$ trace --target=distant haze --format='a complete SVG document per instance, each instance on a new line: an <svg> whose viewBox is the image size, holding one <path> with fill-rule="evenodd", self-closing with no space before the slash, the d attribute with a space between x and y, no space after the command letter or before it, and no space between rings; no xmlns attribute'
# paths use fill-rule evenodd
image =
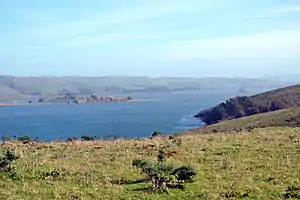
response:
<svg viewBox="0 0 300 200"><path fill-rule="evenodd" d="M139 0L123 1L119 0L101 1L97 0L81 1L69 1L53 0L49 1L23 0L2 0L0 7L0 75L35 76L49 75L54 76L97 76L120 75L143 76L203 77L210 76L235 77L260 77L268 75L275 75L300 73L300 0L253 0L249 1L235 0L157 0L145 1Z"/></svg>
<svg viewBox="0 0 300 200"><path fill-rule="evenodd" d="M193 92L206 91L239 93L237 95L248 95L253 92L260 92L297 83L297 81L281 80L277 77L266 79L227 78L160 78L138 77L128 77L124 76L114 77L115 76L107 77L29 77L0 76L0 98L25 98L29 96L54 95L59 94L64 95L67 93L89 95L93 93L100 94L105 94L146 93L164 92L165 93L176 91L180 92L185 91Z"/></svg>

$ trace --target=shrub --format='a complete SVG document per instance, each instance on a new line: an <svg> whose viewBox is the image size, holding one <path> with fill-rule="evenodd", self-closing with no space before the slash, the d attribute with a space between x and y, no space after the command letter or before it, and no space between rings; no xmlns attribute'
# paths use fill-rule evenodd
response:
<svg viewBox="0 0 300 200"><path fill-rule="evenodd" d="M148 179L152 184L151 190L156 190L158 189L165 192L168 192L168 188L184 188L186 182L193 182L196 175L196 171L191 167L187 166L183 166L177 167L172 164L166 163L165 152L160 150L157 157L157 162L153 162L146 160L141 159L137 159L133 160L132 165L137 168L141 169L142 173L146 175Z"/></svg>
<svg viewBox="0 0 300 200"><path fill-rule="evenodd" d="M152 133L152 137L156 137L163 134L162 133L161 131L155 131Z"/></svg>
<svg viewBox="0 0 300 200"><path fill-rule="evenodd" d="M285 199L300 199L300 187L298 186L288 186L288 187L285 192L282 193L282 197Z"/></svg>
<svg viewBox="0 0 300 200"><path fill-rule="evenodd" d="M4 142L8 141L11 141L11 138L8 136L2 136L2 141Z"/></svg>
<svg viewBox="0 0 300 200"><path fill-rule="evenodd" d="M23 144L27 144L30 143L31 139L30 137L26 135L26 136L19 137L18 140L22 142Z"/></svg>
<svg viewBox="0 0 300 200"><path fill-rule="evenodd" d="M194 178L196 174L195 170L193 168L186 166L182 166L178 168L173 171L173 175L175 175L176 176L178 181L193 182L194 180Z"/></svg>
<svg viewBox="0 0 300 200"><path fill-rule="evenodd" d="M149 165L149 161L148 161L141 159L136 159L134 160L133 160L132 164L134 167L141 168L146 167L144 166Z"/></svg>
<svg viewBox="0 0 300 200"><path fill-rule="evenodd" d="M87 136L83 136L80 138L84 141L91 141L95 140L96 137L95 136L93 137Z"/></svg>
<svg viewBox="0 0 300 200"><path fill-rule="evenodd" d="M181 146L182 142L181 138L179 137L173 136L169 136L169 140L174 144L178 146Z"/></svg>
<svg viewBox="0 0 300 200"><path fill-rule="evenodd" d="M59 171L55 170L52 170L48 172L43 172L41 176L42 176L42 179L46 179L46 178L50 177L54 179L59 178L57 177L61 176L61 173Z"/></svg>
<svg viewBox="0 0 300 200"><path fill-rule="evenodd" d="M159 150L159 152L157 158L158 162L161 163L165 161L166 159L166 154L163 150Z"/></svg>
<svg viewBox="0 0 300 200"><path fill-rule="evenodd" d="M72 137L68 138L64 141L68 142L72 142L77 140L77 138L75 137Z"/></svg>
<svg viewBox="0 0 300 200"><path fill-rule="evenodd" d="M6 172L11 171L11 163L19 158L19 156L18 156L13 152L11 150L7 150L4 156L0 160L0 172Z"/></svg>

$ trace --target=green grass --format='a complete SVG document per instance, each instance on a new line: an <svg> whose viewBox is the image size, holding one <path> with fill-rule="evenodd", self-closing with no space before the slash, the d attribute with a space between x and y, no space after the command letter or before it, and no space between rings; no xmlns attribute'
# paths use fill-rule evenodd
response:
<svg viewBox="0 0 300 200"><path fill-rule="evenodd" d="M289 193L287 188L300 187L300 128L268 128L264 129L256 129L251 132L243 132L232 134L221 133L213 134L197 134L176 136L181 139L181 144L172 142L168 137L159 137L154 139L80 142L60 143L34 143L24 145L18 142L1 144L1 150L12 148L20 155L20 159L13 163L14 173L0 173L0 199L65 199L71 200L80 199L168 199L272 199L283 199ZM122 179L136 181L144 178L139 171L131 166L132 160L136 158L155 159L158 151L162 146L168 146L168 150L179 152L175 157L169 158L169 162L181 165L189 165L195 168L198 173L195 183L188 184L186 190L170 190L170 194L156 193L150 193L141 189L147 187L147 183L133 184L116 184L117 180ZM45 172L57 171L60 175L45 177ZM151 144L155 147L143 151L142 146Z"/></svg>

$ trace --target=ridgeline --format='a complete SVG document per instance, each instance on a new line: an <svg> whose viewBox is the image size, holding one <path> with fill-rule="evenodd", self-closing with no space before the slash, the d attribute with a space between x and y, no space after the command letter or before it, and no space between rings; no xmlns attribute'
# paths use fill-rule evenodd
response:
<svg viewBox="0 0 300 200"><path fill-rule="evenodd" d="M239 97L232 98L212 108L199 112L195 117L199 118L208 125L210 125L224 121L243 117L275 111L283 109L295 108L300 106L300 85L297 85L279 89L264 93L248 97L247 96ZM300 112L297 109L296 112Z"/></svg>

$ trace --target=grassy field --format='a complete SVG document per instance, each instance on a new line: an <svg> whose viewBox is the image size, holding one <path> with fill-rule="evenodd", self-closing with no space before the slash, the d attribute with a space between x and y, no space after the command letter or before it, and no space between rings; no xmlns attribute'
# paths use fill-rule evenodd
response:
<svg viewBox="0 0 300 200"><path fill-rule="evenodd" d="M0 172L0 199L65 199L69 200L86 199L158 199L240 199L287 199L292 196L300 195L300 128L265 128L263 129L255 129L250 132L241 132L233 134L220 133L212 134L194 134L177 136L175 141L166 137L150 139L130 140L75 142L21 144L20 142L8 142L1 144L1 151L10 148L19 154L20 158L14 162L12 172ZM156 159L158 150L165 147L167 151L177 151L176 155L167 160L178 165L184 164L194 167L198 173L195 183L188 184L185 190L173 189L169 194L144 191L148 183L133 183L144 178L139 171L131 166L132 160L136 158Z"/></svg>

